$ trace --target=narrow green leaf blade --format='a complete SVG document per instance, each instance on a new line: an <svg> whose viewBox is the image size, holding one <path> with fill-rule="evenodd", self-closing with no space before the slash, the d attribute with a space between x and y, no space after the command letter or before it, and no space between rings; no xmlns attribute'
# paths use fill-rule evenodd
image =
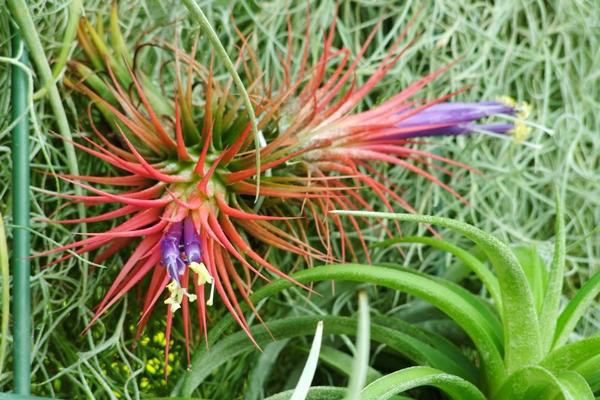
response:
<svg viewBox="0 0 600 400"><path fill-rule="evenodd" d="M518 246L520 247L513 248L513 250L528 279L534 298L536 305L536 309L539 313L541 312L548 282L548 278L546 268L537 251L536 246Z"/></svg>
<svg viewBox="0 0 600 400"><path fill-rule="evenodd" d="M366 292L362 291L359 294L359 309L357 335L357 343L356 350L353 362L353 366L348 385L348 391L345 400L358 400L360 392L364 386L366 379L367 371L369 364L370 327L369 309L368 300Z"/></svg>
<svg viewBox="0 0 600 400"><path fill-rule="evenodd" d="M244 400L257 400L264 397L263 391L266 386L266 383L273 369L276 365L277 359L282 350L287 346L288 342L287 340L281 340L270 343L264 347L262 352L257 357L253 364L253 368L248 377L248 387L244 394Z"/></svg>
<svg viewBox="0 0 600 400"><path fill-rule="evenodd" d="M498 281L495 275L476 257L471 254L467 251L446 241L428 237L414 236L406 236L408 237L394 238L375 244L373 247L384 247L399 243L419 243L424 244L449 253L453 255L461 261L482 281L500 311L502 306L500 290Z"/></svg>
<svg viewBox="0 0 600 400"><path fill-rule="evenodd" d="M529 366L521 369L512 374L506 381L498 392L491 397L497 400L519 400L542 399L553 399L557 396L562 399L567 400L578 400L571 397L567 389L563 386L558 378L551 371L539 366Z"/></svg>
<svg viewBox="0 0 600 400"><path fill-rule="evenodd" d="M588 308L593 302L600 292L600 270L591 277L578 291L574 297L561 313L556 322L556 327L554 339L553 348L558 348L567 342L568 337L574 330L578 322Z"/></svg>
<svg viewBox="0 0 600 400"><path fill-rule="evenodd" d="M403 291L424 299L440 309L456 321L472 339L480 353L487 381L491 387L495 387L504 379L505 373L503 360L485 320L471 304L451 290L429 278L410 273L377 266L353 264L317 267L302 271L292 276L301 283L307 283L326 280L342 280L376 284ZM209 368L210 363L200 361L205 352L201 352L194 359L192 371L187 377L183 387L184 393L188 395L210 372L214 366ZM416 353L423 357L433 354L438 357L431 361L441 361L448 366L453 366L454 370L449 372L466 378L474 376L472 372L453 362L449 358L429 347L427 354L419 350L413 345L420 342L413 339L411 347ZM281 280L272 283L255 293L251 298L255 303L292 285L288 280ZM235 335L233 335L211 346L211 351L215 351L221 345ZM221 333L232 321L228 320L215 327ZM259 344L262 336L257 337L261 331L253 330L252 332ZM212 355L210 361L225 359L220 355ZM323 318L326 330L334 326L328 326L327 318ZM396 337L404 343L408 343L407 337ZM345 330L344 334L354 334L351 330ZM296 327L292 335L296 334L300 328ZM395 331L388 329L387 336ZM285 337L272 333L280 339ZM226 349L232 353L234 347ZM373 338L375 333L372 326ZM265 339L270 338L266 333ZM244 348L244 352L250 348Z"/></svg>
<svg viewBox="0 0 600 400"><path fill-rule="evenodd" d="M556 214L555 229L556 235L555 248L552 265L549 275L547 288L543 303L539 321L542 338L542 343L544 354L550 350L554 338L563 286L565 262L565 236L564 215L562 203L557 190L556 199Z"/></svg>
<svg viewBox="0 0 600 400"><path fill-rule="evenodd" d="M303 400L306 398L311 385L318 362L321 345L323 330L323 321L318 321L315 333L309 354L305 365L297 385L292 394L291 400Z"/></svg>
<svg viewBox="0 0 600 400"><path fill-rule="evenodd" d="M572 371L567 371L557 376L563 388L564 392L568 393L573 400L594 400L594 395L590 387L586 381L579 373Z"/></svg>
<svg viewBox="0 0 600 400"><path fill-rule="evenodd" d="M538 318L532 293L523 270L508 245L489 234L471 225L453 219L431 216L396 213L357 211L337 210L331 212L341 215L351 215L364 217L393 219L401 221L422 223L442 226L460 233L472 240L484 251L494 267L498 278L502 299L504 323L505 358L506 370L510 373L525 365L530 365L539 361L543 357L541 337L539 329Z"/></svg>
<svg viewBox="0 0 600 400"><path fill-rule="evenodd" d="M425 345L448 357L459 365L465 370L470 371L473 367L471 362L460 348L444 337L432 332L415 326L397 318L386 316L380 316L374 315L372 318L373 323L392 329L400 334L404 334L423 343L423 352L427 351ZM476 373L470 380L474 382L480 381ZM448 369L439 367L444 363L438 362L436 368L448 371ZM432 366L432 363L426 365ZM434 357L433 353L430 358Z"/></svg>
<svg viewBox="0 0 600 400"><path fill-rule="evenodd" d="M178 395L189 396L215 369L237 356L249 351L255 350L254 346L247 338L244 332L237 332L213 344L208 351L203 349L198 351L194 357L190 371L185 374ZM476 380L472 371L463 369L459 364L453 363L453 360L437 350L407 335L397 332L393 329L376 324L371 324L371 341L384 344L415 363L424 363L439 368L446 368L449 372ZM323 320L324 326L324 334L335 334L356 335L357 329L357 321L351 318L327 316L308 316L289 318L270 322L267 324L275 339L280 340L312 334L315 326L319 320ZM273 343L273 339L262 325L251 327L251 332L258 344L262 346L268 343Z"/></svg>
<svg viewBox="0 0 600 400"><path fill-rule="evenodd" d="M592 391L596 392L600 391L600 353L599 353L580 364L573 369L580 374L586 381L589 385Z"/></svg>
<svg viewBox="0 0 600 400"><path fill-rule="evenodd" d="M574 369L588 360L597 356L600 354L600 335L596 335L570 344L565 345L551 352L540 364L545 368L555 373L560 373L570 369Z"/></svg>
<svg viewBox="0 0 600 400"><path fill-rule="evenodd" d="M478 388L469 382L459 377L428 367L411 367L386 375L367 386L362 392L360 396L360 400L385 400L390 398L394 395L421 386L433 386L438 388L447 394L453 399L460 400L485 400L485 397Z"/></svg>
<svg viewBox="0 0 600 400"><path fill-rule="evenodd" d="M350 377L352 370L352 357L346 353L331 346L322 346L319 357L322 364L326 365L344 375ZM367 370L366 382L367 384L381 377L382 375L379 371L369 366Z"/></svg>
<svg viewBox="0 0 600 400"><path fill-rule="evenodd" d="M309 400L341 400L346 392L346 388L332 387L314 387L310 389L306 399ZM290 400L292 394L292 390L278 393L265 399L266 400Z"/></svg>

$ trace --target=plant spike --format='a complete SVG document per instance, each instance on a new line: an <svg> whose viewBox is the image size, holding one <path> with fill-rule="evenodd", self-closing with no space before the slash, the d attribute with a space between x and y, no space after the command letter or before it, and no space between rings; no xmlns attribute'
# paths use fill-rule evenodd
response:
<svg viewBox="0 0 600 400"><path fill-rule="evenodd" d="M123 176L97 176L57 175L93 195L54 194L88 207L116 203L122 207L94 217L54 222L66 224L124 219L106 232L91 233L84 239L39 254L46 257L69 249L73 252L50 261L53 265L77 255L99 250L97 260L104 260L133 243L134 250L96 310L90 326L136 285L147 288L136 333L138 338L166 290L167 338L171 333L173 318L183 314L186 349L193 334L188 303L196 302L200 335L206 335L208 309L216 300L225 305L241 329L254 341L238 296L258 315L250 300L254 280L278 277L311 291L275 265L267 250L272 246L299 255L310 267L315 260L329 262L360 256L341 218L328 214L337 207L351 212L374 208L364 197L364 190L373 190L384 208L391 212L401 209L415 212L376 166L394 165L409 169L463 200L459 193L427 171L429 158L463 168L467 166L413 148L416 137L467 134L483 129L500 134L508 134L514 126L502 122L477 125L477 121L496 115L516 115L523 106L494 102L446 104L451 94L429 102L419 98L420 90L444 73L450 66L435 71L375 108L360 112L352 111L388 73L412 42L397 51L408 30L394 44L371 78L361 87L351 79L379 25L375 27L353 60L349 49L332 49L336 30L335 17L328 30L323 51L311 66L307 42L297 69L290 54L282 57L284 82L265 82L248 40L239 33L243 46L235 65L248 66L245 109L250 115L241 112L243 102L231 91L231 78L224 86L216 77L214 63L207 68L195 60L197 42L189 55L169 43L150 43L173 57L174 81L169 93L162 94L140 67L144 44L138 46L133 56L127 53L114 8L110 20L111 44L84 18L76 33L88 59L72 63L65 85L88 99L87 110L91 137L81 136L87 145L73 142L75 147L122 171ZM369 260L363 228L376 229L366 219L350 218L350 225ZM205 88L205 103L201 108L192 102L192 92L198 82ZM265 139L262 147L253 148L251 132ZM126 187L117 192L94 184ZM339 255L331 236L339 234ZM232 80L241 91L242 83L235 73ZM315 231L318 239L312 242L306 240ZM264 198L256 204L252 199L256 194ZM382 232L391 236L391 229L382 226ZM289 35L288 48L292 48L295 40ZM311 37L307 24L305 40ZM227 57L226 68L234 68ZM192 0L186 3L195 10Z"/></svg>

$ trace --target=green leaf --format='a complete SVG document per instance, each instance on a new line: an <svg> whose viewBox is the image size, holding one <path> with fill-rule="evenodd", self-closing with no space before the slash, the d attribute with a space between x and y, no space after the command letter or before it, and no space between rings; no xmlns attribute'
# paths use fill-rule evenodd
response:
<svg viewBox="0 0 600 400"><path fill-rule="evenodd" d="M502 309L501 296L498 281L495 275L488 269L486 265L477 258L465 250L448 242L442 240L426 237L412 236L390 239L374 245L373 247L384 247L399 243L419 243L428 245L437 249L445 251L455 256L467 266L483 283L500 311Z"/></svg>
<svg viewBox="0 0 600 400"><path fill-rule="evenodd" d="M513 250L528 279L535 300L537 313L541 312L548 280L547 272L542 260L539 256L536 248L533 246L521 246L513 248Z"/></svg>
<svg viewBox="0 0 600 400"><path fill-rule="evenodd" d="M479 351L487 381L491 387L496 387L503 380L505 373L503 360L494 340L494 333L489 330L488 323L473 306L460 295L429 278L406 272L377 266L353 264L316 267L294 274L293 278L302 283L331 280L353 281L376 284L403 291L430 302L448 315L470 336ZM417 340L405 335L394 335L399 340L412 345L409 349L421 357L429 357L428 365L439 368L436 363L442 363L447 366L441 369L470 380L477 380L477 373L465 369L450 358ZM211 369L207 373L199 359L203 353L199 353L195 359L191 374L187 375L191 383L186 383L185 394L207 376ZM288 280L279 280L257 291L252 297L252 301L255 303L292 285ZM208 334L211 340L221 335L234 322L230 317L226 317ZM211 351L224 342L223 340L211 346ZM324 317L325 329L331 328ZM345 335L353 332L345 331ZM455 370L447 370L451 366ZM375 337L373 328L371 334ZM395 332L389 328L388 332Z"/></svg>
<svg viewBox="0 0 600 400"><path fill-rule="evenodd" d="M511 250L506 244L489 234L471 225L453 219L431 216L395 213L336 210L331 212L341 215L351 215L364 217L385 218L403 221L423 223L442 226L461 233L473 241L483 250L494 267L498 278L502 298L504 331L506 369L509 374L524 365L528 365L538 362L543 356L541 339L534 299L525 274Z"/></svg>
<svg viewBox="0 0 600 400"><path fill-rule="evenodd" d="M561 313L556 324L556 329L554 339L553 348L557 348L561 346L567 341L568 337L574 330L578 322L588 308L593 302L596 297L600 292L600 270L591 277L578 291L574 297Z"/></svg>
<svg viewBox="0 0 600 400"><path fill-rule="evenodd" d="M579 341L574 343L568 344L554 350L539 364L555 373L560 373L570 369L574 369L588 360L597 356L600 354L600 335L596 335Z"/></svg>
<svg viewBox="0 0 600 400"><path fill-rule="evenodd" d="M145 400L203 400L203 398L199 397L144 397Z"/></svg>
<svg viewBox="0 0 600 400"><path fill-rule="evenodd" d="M352 361L352 357L345 352L329 346L322 346L319 357L321 362L326 365L344 375L349 377L351 375ZM379 371L369 366L367 370L366 382L367 384L381 377L382 375ZM302 351L304 349L299 347L298 350Z"/></svg>
<svg viewBox="0 0 600 400"><path fill-rule="evenodd" d="M600 391L600 354L597 354L586 361L576 366L574 369L577 372L584 378L594 393Z"/></svg>
<svg viewBox="0 0 600 400"><path fill-rule="evenodd" d="M466 358L462 350L446 338L432 332L419 328L400 319L388 316L380 316L374 315L371 320L376 324L390 328L399 333L403 333L430 346L455 361L465 369L469 371L472 366L471 362ZM477 382L479 379L472 379L473 382Z"/></svg>
<svg viewBox="0 0 600 400"><path fill-rule="evenodd" d="M474 295L464 288L452 282L445 281L438 278L433 278L437 282L446 287L468 302L482 316L484 321L485 321L487 330L491 333L496 345L501 352L504 350L503 338L502 336L503 332L502 325L494 311L489 304L486 303L481 297Z"/></svg>
<svg viewBox="0 0 600 400"><path fill-rule="evenodd" d="M363 291L359 291L359 305L356 349L353 362L352 372L350 376L347 394L344 400L358 400L360 392L364 386L366 379L367 371L369 364L370 327L369 308L367 294Z"/></svg>
<svg viewBox="0 0 600 400"><path fill-rule="evenodd" d="M549 275L547 288L543 303L539 321L542 338L542 347L545 354L551 349L557 326L557 321L564 278L565 260L565 232L563 207L557 189L556 200L556 214L555 229L556 235L555 248L552 265Z"/></svg>
<svg viewBox="0 0 600 400"><path fill-rule="evenodd" d="M594 395L590 387L586 381L579 373L572 371L566 371L558 376L558 378L563 387L565 392L569 394L573 400L594 400Z"/></svg>
<svg viewBox="0 0 600 400"><path fill-rule="evenodd" d="M548 370L539 366L530 366L519 370L512 374L501 387L500 391L493 396L494 399L501 400L520 400L543 399L553 399L557 398L567 400L587 400L589 388L582 387L581 382L569 374L556 376Z"/></svg>
<svg viewBox="0 0 600 400"><path fill-rule="evenodd" d="M311 385L318 362L321 345L323 330L323 321L318 321L315 333L309 354L303 370L294 392L292 393L291 400L303 400L306 398Z"/></svg>
<svg viewBox="0 0 600 400"><path fill-rule="evenodd" d="M189 373L184 374L179 394L189 397L197 386L217 368L226 362L243 353L256 349L248 339L244 332L239 331L224 338L211 346L208 351L203 348L195 353ZM407 335L397 332L393 329L376 324L371 324L371 340L384 344L416 363L427 364L470 379L475 380L477 375L473 376L473 371L464 369L450 358L437 350ZM355 319L329 316L307 316L283 319L267 323L269 330L277 340L308 335L313 333L315 326L319 320L323 320L325 334L337 334L356 335L357 323ZM259 345L273 343L273 339L262 325L251 327L252 334Z"/></svg>
<svg viewBox="0 0 600 400"><path fill-rule="evenodd" d="M338 400L342 399L346 392L346 388L330 387L314 387L310 389L310 390L306 399L309 400ZM292 394L292 390L282 392L269 397L264 400L290 400Z"/></svg>
<svg viewBox="0 0 600 400"><path fill-rule="evenodd" d="M279 341L273 342L265 346L262 352L258 354L255 360L252 364L253 369L248 376L248 387L245 391L244 396L244 400L256 400L264 397L263 392L270 374L273 369L276 365L277 359L282 350L287 346L288 342L287 340L283 340ZM308 353L308 349L304 347L299 347L299 349L304 350Z"/></svg>
<svg viewBox="0 0 600 400"><path fill-rule="evenodd" d="M483 318L486 323L489 332L491 332L498 348L501 352L503 351L502 324L498 318L497 311L479 296L478 297L456 283L434 276L429 275L415 270L398 265L393 265L385 265L390 268L411 273L426 279L432 280L454 292L472 305L479 313Z"/></svg>
<svg viewBox="0 0 600 400"><path fill-rule="evenodd" d="M370 384L361 392L360 400L385 400L390 398L394 395L416 387L425 386L433 386L438 388L447 394L453 399L460 400L485 400L485 396L471 383L459 377L428 367L413 367L397 371L393 373L386 375Z"/></svg>

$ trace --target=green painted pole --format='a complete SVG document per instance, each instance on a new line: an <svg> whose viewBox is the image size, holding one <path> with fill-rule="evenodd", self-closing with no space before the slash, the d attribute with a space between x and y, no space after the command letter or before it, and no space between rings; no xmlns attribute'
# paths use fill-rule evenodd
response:
<svg viewBox="0 0 600 400"><path fill-rule="evenodd" d="M30 254L29 231L30 208L29 191L30 172L29 159L29 133L27 91L27 74L17 66L13 65L11 73L11 88L12 120L17 122L12 131L12 180L13 236L12 268L13 278L13 368L15 393L24 396L30 396L31 352L31 309L30 286L30 263L28 258ZM16 29L14 29L11 44L13 58L21 51L20 62L27 64L28 60L27 53Z"/></svg>

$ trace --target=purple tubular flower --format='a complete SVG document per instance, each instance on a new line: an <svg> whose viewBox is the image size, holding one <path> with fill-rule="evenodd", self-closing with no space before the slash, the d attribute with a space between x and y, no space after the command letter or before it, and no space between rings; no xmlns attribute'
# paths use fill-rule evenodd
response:
<svg viewBox="0 0 600 400"><path fill-rule="evenodd" d="M184 249L187 259L188 263L201 263L202 259L202 253L200 244L197 232L196 232L192 218L189 216L184 220L183 237L183 241Z"/></svg>
<svg viewBox="0 0 600 400"><path fill-rule="evenodd" d="M480 103L444 103L436 104L424 110L401 121L395 125L398 128L409 128L414 127L416 131L390 135L395 138L409 138L431 136L456 135L470 133L476 129L483 130L500 134L504 134L514 129L514 125L505 123L501 124L478 125L471 123L489 116L501 114L510 115L515 115L516 111L513 107L499 102L482 102ZM427 128L434 125L438 126ZM441 127L439 125L447 125Z"/></svg>
<svg viewBox="0 0 600 400"><path fill-rule="evenodd" d="M166 268L168 273L172 280L175 280L179 285L179 276L182 275L185 270L185 264L180 255L180 248L182 236L182 222L175 222L164 235L160 242L161 260L161 264Z"/></svg>
<svg viewBox="0 0 600 400"><path fill-rule="evenodd" d="M484 125L468 124L460 124L443 127L419 130L417 131L400 135L394 135L394 137L409 138L437 136L451 136L470 133L474 132L476 129L499 134L506 134L516 127L512 124L488 124Z"/></svg>

